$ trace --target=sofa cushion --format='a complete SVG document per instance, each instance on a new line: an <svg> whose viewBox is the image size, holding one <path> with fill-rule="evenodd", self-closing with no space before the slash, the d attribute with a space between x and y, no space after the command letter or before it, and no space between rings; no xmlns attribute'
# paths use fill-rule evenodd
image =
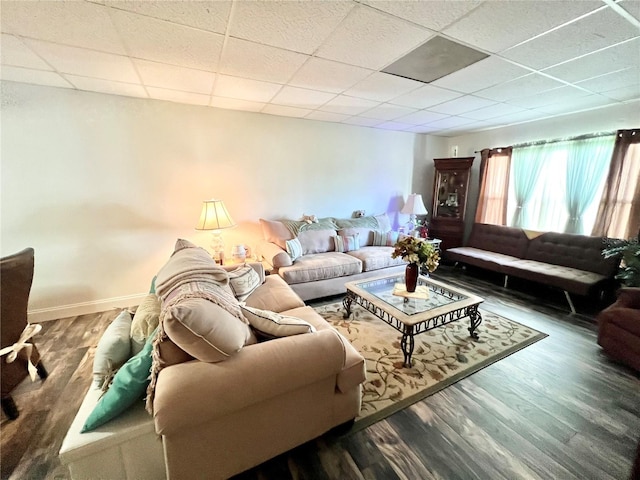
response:
<svg viewBox="0 0 640 480"><path fill-rule="evenodd" d="M101 386L106 378L116 369L122 366L131 357L131 342L130 335L132 320L131 314L124 309L108 326L101 337L97 345L93 365L93 376L95 385Z"/></svg>
<svg viewBox="0 0 640 480"><path fill-rule="evenodd" d="M284 249L286 248L285 242L295 237L287 226L280 221L275 221L263 219L259 219L264 239L277 245Z"/></svg>
<svg viewBox="0 0 640 480"><path fill-rule="evenodd" d="M337 252L325 252L327 253L305 255L297 260L293 266L279 268L278 274L289 284L303 283L357 274L362 272L362 262L356 258L348 254Z"/></svg>
<svg viewBox="0 0 640 480"><path fill-rule="evenodd" d="M489 251L501 253L510 256L520 258L524 258L529 242L528 238L522 229L518 228L486 224L475 223L466 246Z"/></svg>
<svg viewBox="0 0 640 480"><path fill-rule="evenodd" d="M372 245L373 239L374 230L367 228L360 228L350 227L348 228L342 228L337 231L337 234L341 236L353 236L357 235L359 239L359 246L367 246Z"/></svg>
<svg viewBox="0 0 640 480"><path fill-rule="evenodd" d="M235 269L228 271L229 277L229 285L234 296L240 301L244 301L261 283L260 275L249 265L243 265Z"/></svg>
<svg viewBox="0 0 640 480"><path fill-rule="evenodd" d="M335 219L335 222L339 228L339 235L348 235L359 234L360 238L360 246L368 246L372 245L374 231L378 230L379 226L378 220L372 216L364 216L364 217L344 219Z"/></svg>
<svg viewBox="0 0 640 480"><path fill-rule="evenodd" d="M279 312L299 307L305 305L302 300L279 275L270 275L265 278L265 282L260 286L246 299L246 306L262 309Z"/></svg>
<svg viewBox="0 0 640 480"><path fill-rule="evenodd" d="M132 356L141 351L148 337L158 326L161 307L160 301L155 293L149 293L143 300L136 310L132 320L130 332L131 340Z"/></svg>
<svg viewBox="0 0 640 480"><path fill-rule="evenodd" d="M300 241L297 237L290 240L285 241L285 246L287 253L293 262L294 261L301 256L302 256L303 252L303 248Z"/></svg>
<svg viewBox="0 0 640 480"><path fill-rule="evenodd" d="M201 361L208 362L218 362L226 359L240 350L243 346L256 343L256 339L248 325L225 309L218 305L203 298L187 298L172 306L162 313L164 331L172 341L190 355Z"/></svg>
<svg viewBox="0 0 640 480"><path fill-rule="evenodd" d="M387 213L386 212L375 216L374 217L378 224L377 230L383 232L391 231L392 227L391 222Z"/></svg>
<svg viewBox="0 0 640 480"><path fill-rule="evenodd" d="M359 236L357 233L353 235L338 235L334 236L335 251L338 252L343 252L343 253L360 249Z"/></svg>
<svg viewBox="0 0 640 480"><path fill-rule="evenodd" d="M358 250L349 252L347 254L356 258L362 262L364 272L382 269L392 266L401 265L406 263L399 257L395 259L391 257L393 251L393 247L381 246L372 246L368 247L364 247Z"/></svg>
<svg viewBox="0 0 640 480"><path fill-rule="evenodd" d="M521 259L511 256L495 252L483 250L472 247L456 247L447 250L447 258L452 261L462 262L471 265L492 270L502 273L508 272L505 267Z"/></svg>
<svg viewBox="0 0 640 480"><path fill-rule="evenodd" d="M299 318L267 310L254 308L246 306L242 306L242 311L249 323L258 334L267 338L276 338L300 334L316 332L316 329L311 324Z"/></svg>
<svg viewBox="0 0 640 480"><path fill-rule="evenodd" d="M333 237L337 234L335 229L310 229L299 232L298 239L302 245L303 255L333 251L334 247Z"/></svg>

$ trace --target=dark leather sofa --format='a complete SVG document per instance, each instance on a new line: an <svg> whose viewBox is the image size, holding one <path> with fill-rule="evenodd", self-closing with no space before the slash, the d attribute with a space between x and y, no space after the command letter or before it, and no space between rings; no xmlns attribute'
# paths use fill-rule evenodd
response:
<svg viewBox="0 0 640 480"><path fill-rule="evenodd" d="M466 246L453 248L446 251L447 260L475 266L504 274L506 288L509 276L521 278L551 286L563 290L572 312L576 313L570 294L583 295L599 294L616 284L614 278L618 270L619 259L615 258L604 259L602 252L604 245L603 238L571 234L548 232L534 232L512 227L475 223Z"/></svg>
<svg viewBox="0 0 640 480"><path fill-rule="evenodd" d="M623 287L618 292L616 301L597 315L598 325L598 343L603 349L606 354L612 358L640 371L640 287Z"/></svg>

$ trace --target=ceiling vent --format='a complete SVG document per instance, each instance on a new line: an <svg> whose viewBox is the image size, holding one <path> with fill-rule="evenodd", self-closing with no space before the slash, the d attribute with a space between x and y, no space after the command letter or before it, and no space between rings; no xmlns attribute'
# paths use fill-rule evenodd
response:
<svg viewBox="0 0 640 480"><path fill-rule="evenodd" d="M485 58L489 55L436 35L431 39L382 70L382 72L391 74L425 83L429 83L464 68Z"/></svg>

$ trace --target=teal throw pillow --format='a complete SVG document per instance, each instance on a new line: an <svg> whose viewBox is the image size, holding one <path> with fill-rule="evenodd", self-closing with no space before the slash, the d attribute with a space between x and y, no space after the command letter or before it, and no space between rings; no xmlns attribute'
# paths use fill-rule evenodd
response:
<svg viewBox="0 0 640 480"><path fill-rule="evenodd" d="M292 261L294 261L302 255L303 251L301 243L298 238L294 238L285 242L287 252L291 258Z"/></svg>
<svg viewBox="0 0 640 480"><path fill-rule="evenodd" d="M115 374L112 384L96 405L86 421L81 431L83 433L93 430L115 418L143 397L150 381L150 374L152 363L152 344L157 328L149 337L142 350L137 354L129 359Z"/></svg>
<svg viewBox="0 0 640 480"><path fill-rule="evenodd" d="M149 293L156 293L156 282L157 276L154 276L152 280Z"/></svg>

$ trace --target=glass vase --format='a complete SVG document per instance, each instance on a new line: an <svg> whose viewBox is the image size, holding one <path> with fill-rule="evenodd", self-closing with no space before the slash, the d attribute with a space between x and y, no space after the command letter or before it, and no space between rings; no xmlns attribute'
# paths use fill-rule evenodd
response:
<svg viewBox="0 0 640 480"><path fill-rule="evenodd" d="M407 292L415 292L417 285L418 275L419 271L418 264L414 263L410 263L406 265L405 278L405 283Z"/></svg>

